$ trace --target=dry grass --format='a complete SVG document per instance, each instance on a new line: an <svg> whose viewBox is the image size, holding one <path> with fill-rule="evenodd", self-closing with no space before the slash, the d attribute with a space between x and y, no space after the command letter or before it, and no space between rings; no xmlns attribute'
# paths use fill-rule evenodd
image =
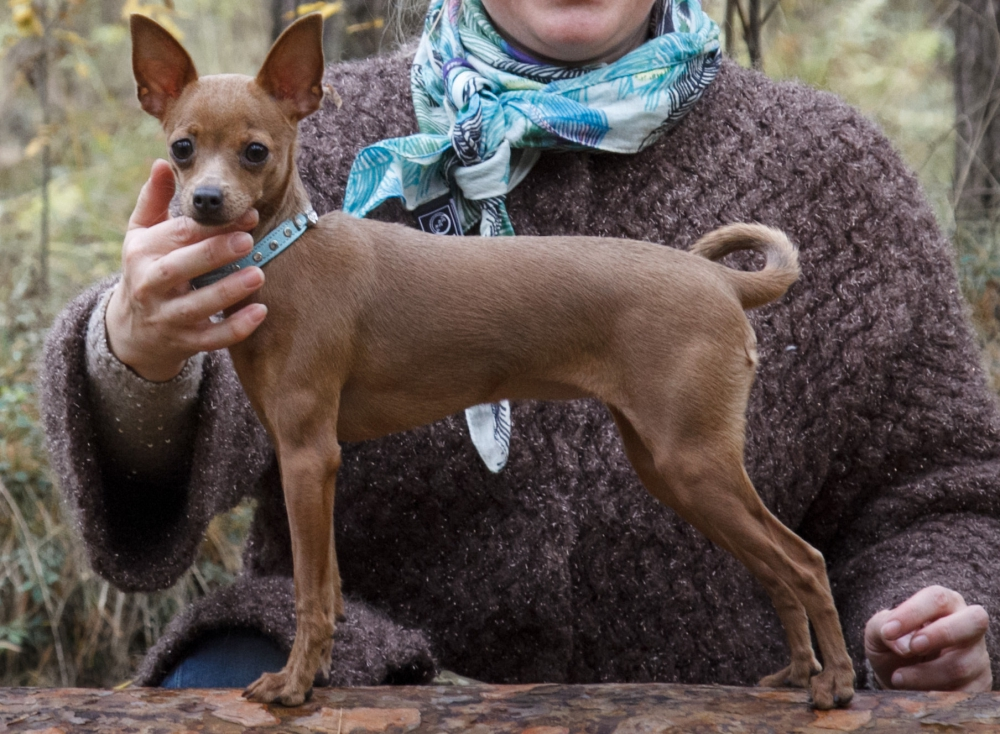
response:
<svg viewBox="0 0 1000 734"><path fill-rule="evenodd" d="M87 565L85 551L73 533L49 477L28 356L35 353L41 334L30 328L28 318L20 335L7 341L0 385L0 684L42 686L112 685L126 679L138 655L158 638L169 619L191 599L232 578L240 569L240 545L253 511L248 504L212 521L196 565L172 588L155 594L123 594L95 575ZM37 306L40 300L28 297L21 302ZM16 360L11 350L22 356Z"/></svg>

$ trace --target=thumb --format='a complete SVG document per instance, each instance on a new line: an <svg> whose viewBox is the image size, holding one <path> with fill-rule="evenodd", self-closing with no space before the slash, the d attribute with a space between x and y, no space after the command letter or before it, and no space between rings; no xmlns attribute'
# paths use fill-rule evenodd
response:
<svg viewBox="0 0 1000 734"><path fill-rule="evenodd" d="M872 616L867 623L865 631L865 647L868 652L878 654L892 651L883 633L883 628L890 616L891 610L884 609Z"/></svg>
<svg viewBox="0 0 1000 734"><path fill-rule="evenodd" d="M169 164L164 160L158 159L153 163L149 178L142 187L128 225L128 229L146 228L166 220L168 216L168 207L175 190L173 174Z"/></svg>

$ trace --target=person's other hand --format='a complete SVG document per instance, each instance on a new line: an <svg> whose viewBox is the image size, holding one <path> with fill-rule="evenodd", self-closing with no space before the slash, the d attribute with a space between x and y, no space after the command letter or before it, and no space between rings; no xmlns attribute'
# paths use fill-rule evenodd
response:
<svg viewBox="0 0 1000 734"><path fill-rule="evenodd" d="M989 691L992 685L992 676L985 636L989 623L988 613L982 606L966 604L962 596L955 591L939 586L931 586L923 589L895 608L878 612L867 623L865 633L865 652L882 687L889 689L936 690L976 692Z"/></svg>
<svg viewBox="0 0 1000 734"><path fill-rule="evenodd" d="M168 162L157 159L141 191L126 233L122 255L122 277L108 303L106 322L109 346L117 358L150 381L168 381L181 372L188 358L201 351L219 350L247 338L263 320L268 309L261 303L249 304L217 322L209 318L249 296L263 284L265 278L260 267L242 269L205 288L193 290L188 282L193 278L241 258L253 248L250 231L257 223L257 212L251 209L230 226L208 228L187 217L169 218L168 207L174 192L174 180Z"/></svg>

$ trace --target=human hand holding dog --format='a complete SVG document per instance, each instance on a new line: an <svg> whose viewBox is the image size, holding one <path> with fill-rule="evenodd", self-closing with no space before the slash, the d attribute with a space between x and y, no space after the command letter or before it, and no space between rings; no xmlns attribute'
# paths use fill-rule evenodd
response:
<svg viewBox="0 0 1000 734"><path fill-rule="evenodd" d="M930 586L921 590L894 609L880 611L869 620L865 632L865 651L880 684L887 689L987 691L992 688L992 675L985 637L989 622L988 612L979 605L967 605L962 596L955 591L939 586Z"/></svg>
<svg viewBox="0 0 1000 734"><path fill-rule="evenodd" d="M257 223L257 213L250 209L234 225L212 228L199 225L187 217L169 218L168 207L174 192L174 177L167 161L157 160L139 196L128 226L122 253L122 277L107 306L106 323L109 346L117 358L145 379L157 382L168 381L181 372L188 358L199 352L225 348L248 337L264 319L268 309L262 304L250 304L216 323L209 317L240 302L263 285L264 276L260 268L247 268L232 274L210 286L194 291L188 283L192 278L239 259L251 250L253 243L249 232Z"/></svg>

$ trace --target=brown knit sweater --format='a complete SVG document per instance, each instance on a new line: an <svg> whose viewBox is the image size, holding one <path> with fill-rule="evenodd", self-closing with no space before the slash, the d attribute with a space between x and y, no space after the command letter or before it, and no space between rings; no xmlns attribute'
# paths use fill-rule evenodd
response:
<svg viewBox="0 0 1000 734"><path fill-rule="evenodd" d="M758 335L761 365L749 406L747 469L769 509L824 553L849 644L863 681L862 632L867 617L933 582L952 587L1000 619L1000 416L987 388L962 307L949 249L915 180L874 125L836 98L792 83L777 83L729 63L680 126L639 155L547 153L508 201L517 233L625 236L685 248L710 229L733 221L756 221L783 229L801 247L802 277L780 301L749 314ZM600 404L583 402L516 404L510 464L494 476L478 460L460 416L383 440L345 446L336 506L337 539L345 590L352 601L334 649L334 682L424 681L437 664L488 681L659 681L750 683L788 663L783 632L766 594L741 566L644 493L623 454L611 419ZM115 459L108 430L95 425L95 389L86 377L86 325L105 283L71 303L51 330L41 384L52 461L97 571L124 589L165 588L190 565L210 517L250 495L259 501L240 581L183 613L141 665L140 680L156 684L198 634L222 626L256 627L287 646L293 633L288 530L272 451L223 353L211 353L202 361L186 459L171 472L140 472ZM408 58L398 55L331 67L327 76L345 101L303 121L300 162L304 179L319 212L339 207L353 154L364 144L416 131L408 90ZM390 205L380 216L409 219Z"/></svg>

